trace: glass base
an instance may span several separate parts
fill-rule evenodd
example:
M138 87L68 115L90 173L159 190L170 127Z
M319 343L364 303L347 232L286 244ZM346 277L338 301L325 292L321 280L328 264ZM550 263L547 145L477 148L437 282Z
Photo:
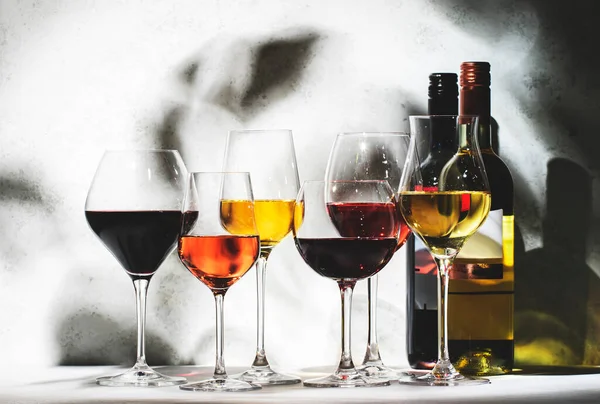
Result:
M398 380L399 384L423 386L458 386L479 385L490 384L490 380L483 378L473 378L464 376L458 373L444 377L436 377L431 372L424 375L417 373L403 372Z
M240 374L232 376L232 378L250 383L262 385L283 385L296 384L301 382L300 378L296 376L279 373L274 371L268 366L264 367L254 367Z
M328 376L304 381L304 386L309 387L318 387L322 388L337 387L347 388L350 387L371 387L390 386L390 380L376 379L362 375L356 371L344 373L338 372Z
M399 376L398 372L386 366L381 363L365 363L356 369L362 375L366 377L377 379L392 380L397 380Z
M239 380L228 378L221 378L217 379L213 378L212 379L204 380L199 382L183 385L179 387L181 390L194 391L224 392L235 392L256 390L261 389L260 385L249 383Z
M172 377L161 374L147 366L135 366L124 373L114 376L101 377L96 379L96 383L103 386L107 386L120 387L124 386L143 387L163 387L179 385L186 383L186 379L182 377Z

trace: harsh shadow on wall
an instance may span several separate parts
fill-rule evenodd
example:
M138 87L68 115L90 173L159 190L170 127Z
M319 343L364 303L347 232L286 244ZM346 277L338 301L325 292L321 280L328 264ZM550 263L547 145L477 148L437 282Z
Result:
M42 210L47 214L51 214L53 210L52 202L42 191L39 185L29 177L18 172L8 172L4 173L0 173L0 205L4 206L0 218L0 237L3 241L0 245L0 252L5 265L2 266L9 271L17 268L16 260L27 255L25 251L18 251L28 247L18 242L15 236L13 226L32 226L34 225L23 218L26 216L16 215L11 210L10 205L17 206L21 210L35 209L37 211Z
M589 231L592 207L590 174L583 168L570 160L558 158L548 162L546 215L543 224L543 247L525 253L515 274L516 299L515 303L519 308L515 325L518 338L518 361L523 364L569 365L583 363L584 358L588 316L588 288L598 283L597 276L586 263L586 239Z
M15 201L23 203L32 203L36 205L43 205L47 206L46 198L42 194L40 187L34 182L25 177L15 174L7 174L0 175L0 202L4 203L6 202Z
M528 1L535 9L542 23L536 46L539 54L533 57L533 63L548 59L551 63L544 64L527 79L531 91L538 95L539 108L561 130L556 132L557 137L548 139L548 144L559 143L559 137L565 137L578 146L578 150L585 156L585 161L580 162L586 169L595 170L600 169L600 161L597 157L597 151L600 147L600 118L598 114L600 107L600 82L596 79L600 68L600 53L589 51L597 48L598 35L597 18L600 13L600 2L594 0L567 2L558 0ZM577 21L576 25L566 22ZM553 85L557 80L560 85Z
M290 95L303 79L303 72L309 65L314 53L314 45L320 39L320 34L314 30L300 29L278 34L266 39L258 39L254 42L241 38L230 40L217 38L206 46L183 66L179 75L180 81L190 95L189 103L173 106L166 114L156 133L160 146L166 148L174 148L182 151L182 124L191 114L196 113L192 105L198 101L223 109L234 115L239 122L246 123L259 114Z
M63 318L62 322L57 328L57 336L60 353L59 365L74 365L78 366L91 365L118 365L133 366L136 360L136 347L137 329L133 327L124 328L117 322L103 314L85 309L81 309ZM167 342L146 329L146 356L148 364L171 364L176 362L183 365L192 363L189 361L175 361L178 356L176 349Z

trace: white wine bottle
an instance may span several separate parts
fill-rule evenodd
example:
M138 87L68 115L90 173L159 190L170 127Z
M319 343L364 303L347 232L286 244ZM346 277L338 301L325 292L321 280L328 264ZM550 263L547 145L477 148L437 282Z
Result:
M512 370L514 362L514 327L513 323L514 309L514 196L512 176L507 166L495 152L492 145L491 92L490 64L486 62L463 62L460 69L459 111L461 115L478 115L480 119L478 139L491 190L491 208L488 217L482 226L466 243L456 258L450 275L448 305L448 326L449 348L455 365L462 374L479 375L503 374Z

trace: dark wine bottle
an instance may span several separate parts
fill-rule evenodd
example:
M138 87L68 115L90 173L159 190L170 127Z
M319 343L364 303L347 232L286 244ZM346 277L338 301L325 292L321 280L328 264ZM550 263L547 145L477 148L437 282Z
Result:
M503 374L512 370L514 362L514 337L513 328L514 300L514 214L513 210L514 196L512 176L507 166L495 152L492 146L491 85L490 63L485 62L464 62L460 68L460 115L479 115L479 143L491 190L492 206L486 222L466 243L454 261L449 283L448 311L448 325L449 347L455 365L462 374L479 375Z
M411 367L419 369L430 369L436 364L438 349L437 300L437 272L436 265L425 245L411 234L406 246L407 282L407 355ZM428 101L428 114L433 115L458 115L458 78L456 73L434 73L429 76ZM434 140L435 144L435 153L443 153L452 156L456 150L451 139L442 137ZM441 171L441 167L435 167L436 162L446 162L443 158L423 162L422 170L428 169ZM432 130L432 135L445 132Z

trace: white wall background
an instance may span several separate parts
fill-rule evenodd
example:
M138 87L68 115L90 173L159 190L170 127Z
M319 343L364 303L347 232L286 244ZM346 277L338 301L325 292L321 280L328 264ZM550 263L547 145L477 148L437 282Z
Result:
M197 1L33 1L7 0L0 2L0 354L3 364L133 363L135 334L134 292L128 277L89 229L82 212L87 190L104 149L178 146L190 170L219 170L228 129L246 128L291 128L294 133L301 180L322 178L332 140L341 131L405 130L408 113L425 111L428 74L435 71L456 71L463 60L488 60L493 68L493 113L500 124L501 153L516 175L520 227L527 251L542 246L541 219L544 214L547 161L559 155L580 163L594 176L594 199L598 201L597 172L578 140L565 135L540 98L567 108L575 98L581 114L596 106L597 85L589 91L585 76L552 76L555 66L569 68L569 47L557 37L548 48L539 10L525 2L413 1L279 1L275 0ZM337 364L339 353L339 296L335 283L316 275L303 263L289 237L271 255L267 291L267 353L273 365L288 369ZM148 303L148 354L150 364L171 363L214 364L214 312L212 294L171 255L151 282ZM400 253L381 274L379 330L384 362L404 366L404 264ZM255 343L255 282L253 270L229 291L226 300L226 360L229 365L251 365ZM242 98L252 84L252 72L262 47L279 40L282 65L299 67L246 105ZM366 288L359 284L355 298L353 353L359 363L366 343ZM597 274L600 270L599 225L590 230L588 264ZM198 65L192 80L184 79L192 64ZM593 218L600 216L596 205Z

